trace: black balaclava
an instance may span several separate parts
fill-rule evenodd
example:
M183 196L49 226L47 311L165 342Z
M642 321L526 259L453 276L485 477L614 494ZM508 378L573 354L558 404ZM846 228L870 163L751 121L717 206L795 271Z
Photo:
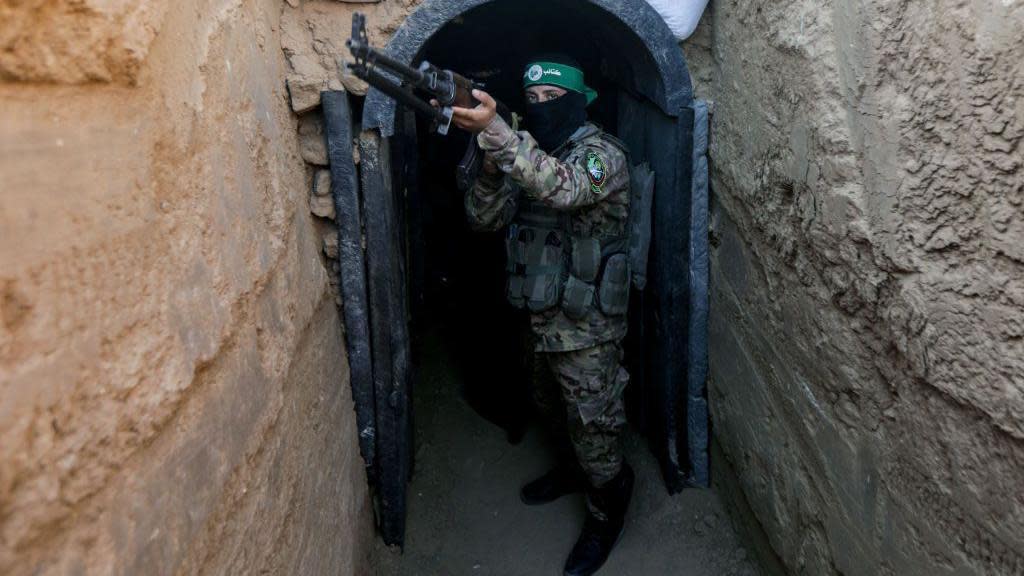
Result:
M564 96L543 103L527 104L525 116L526 126L529 132L536 140L542 150L550 154L569 139L587 120L586 110L587 98L585 94L569 91Z
M567 141L587 120L586 108L590 101L586 94L569 89L562 97L546 102L526 105L525 118L526 128L545 152L551 153ZM539 62L551 62L574 67L581 70L582 68L576 60L564 54L544 54L533 59Z

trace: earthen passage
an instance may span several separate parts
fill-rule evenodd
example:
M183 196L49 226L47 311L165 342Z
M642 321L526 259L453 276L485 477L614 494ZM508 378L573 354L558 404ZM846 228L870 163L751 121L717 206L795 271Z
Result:
M1024 208L1024 43L1024 2L979 0L955 5L907 0L712 2L692 38L653 50L629 31L648 11L641 2L461 2L276 0L103 3L87 0L71 6L25 3L0 7L0 402L0 574L531 574L557 571L583 522L584 502L576 495L539 508L520 504L517 489L548 467L550 455L515 384L516 331L499 329L515 319L501 300L497 238L462 236L461 199L447 183L464 144L434 137L401 113L391 124L362 84L336 67L355 7L367 13L373 45L415 40L407 57L477 74L505 100L515 103L522 46L540 48L546 21L570 22L560 34L594 48L576 56L599 89L663 106L669 99L657 77L684 76L692 97L712 102L709 321L710 489L671 490L688 473L690 439L679 426L653 430L650 397L632 399L626 451L638 478L625 532L602 574L1024 574ZM366 347L355 349L339 254L355 252L389 267L366 266ZM395 251L339 241L338 228L375 229L362 201L387 199ZM372 330L373 296L394 320L410 319L409 346ZM348 146L326 146L327 123L348 126ZM600 104L593 116L615 131L631 125ZM404 536L404 553L383 546L384 534ZM669 60L684 64L651 77L643 72ZM358 190L356 205L337 202L344 190ZM390 188L392 195L366 196L366 185ZM658 295L689 296L687 282ZM373 385L355 388L367 365ZM693 225L681 217L660 229ZM675 132L651 136L655 148Z

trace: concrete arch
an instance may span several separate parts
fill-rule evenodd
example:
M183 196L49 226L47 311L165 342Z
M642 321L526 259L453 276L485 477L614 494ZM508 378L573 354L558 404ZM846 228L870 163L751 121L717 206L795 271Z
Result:
M656 85L649 82L632 88L644 95L668 116L675 116L692 102L693 95L689 72L683 54L669 28L659 14L645 0L565 0L571 9L574 3L581 8L599 8L610 19L629 30L642 44L650 58L653 69L642 76L648 78L653 75L657 80ZM426 0L400 27L386 47L386 51L401 61L411 62L444 26L470 11L490 5L496 5L516 0ZM396 103L376 90L371 90L366 101L363 117L363 129L378 129L385 138L394 134Z

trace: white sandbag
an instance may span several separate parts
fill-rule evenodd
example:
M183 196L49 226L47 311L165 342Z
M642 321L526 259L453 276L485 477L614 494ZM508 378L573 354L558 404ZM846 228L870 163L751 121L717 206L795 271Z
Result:
M691 36L695 30L708 3L708 0L647 0L650 5L662 16L677 39L681 41Z

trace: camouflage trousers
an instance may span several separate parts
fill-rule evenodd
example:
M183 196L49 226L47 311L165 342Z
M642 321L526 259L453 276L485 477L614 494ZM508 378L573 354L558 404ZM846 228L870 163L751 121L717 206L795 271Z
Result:
M620 342L609 342L579 351L536 353L534 361L532 395L537 407L555 430L556 434L567 433L577 460L593 486L600 486L613 479L620 471L623 461L620 434L626 422L623 394L629 375L621 365L623 354Z

